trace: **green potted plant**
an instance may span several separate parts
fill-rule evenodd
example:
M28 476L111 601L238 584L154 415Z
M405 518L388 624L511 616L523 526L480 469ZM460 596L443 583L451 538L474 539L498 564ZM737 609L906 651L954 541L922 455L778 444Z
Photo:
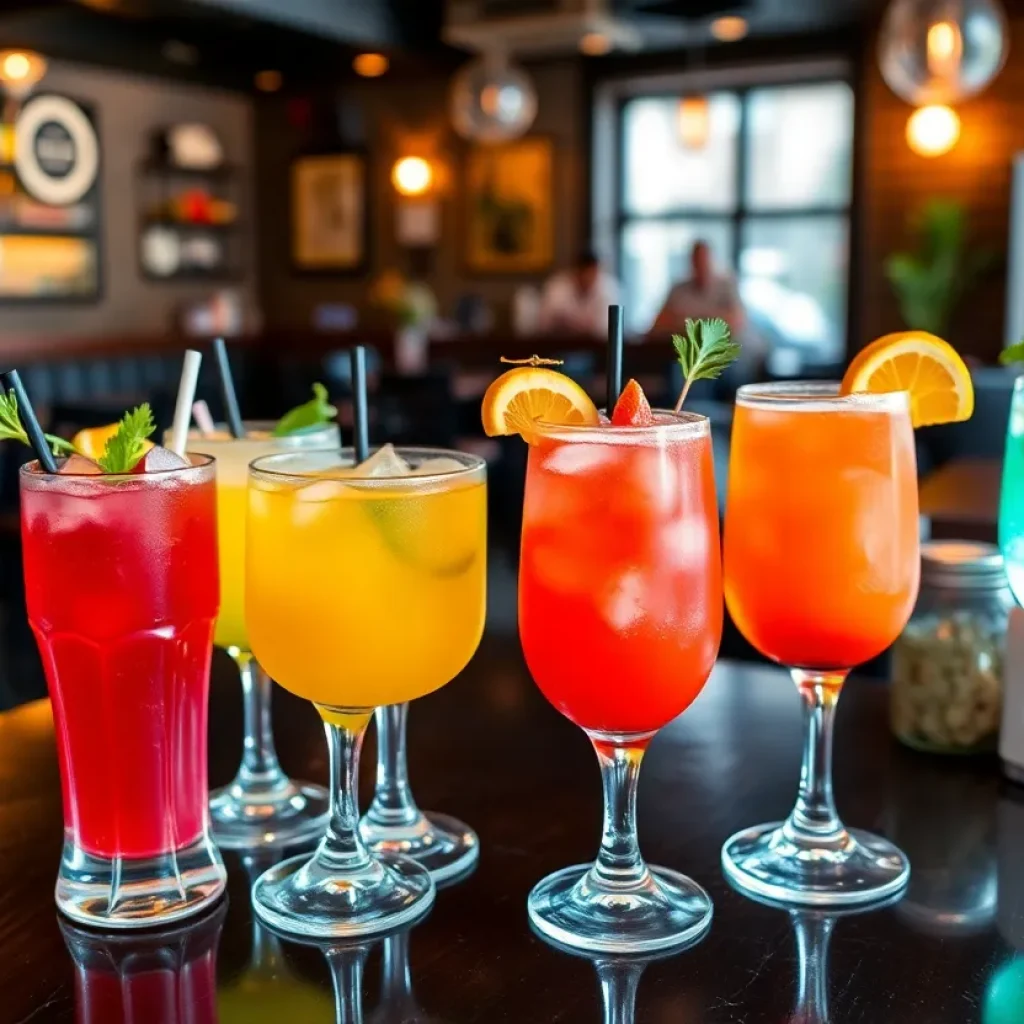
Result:
M918 238L915 251L892 253L885 262L885 272L898 300L905 327L946 337L954 309L960 301L996 263L995 253L987 250L971 249L968 244L967 217L963 205L952 200L934 199L929 201L912 216L911 228Z

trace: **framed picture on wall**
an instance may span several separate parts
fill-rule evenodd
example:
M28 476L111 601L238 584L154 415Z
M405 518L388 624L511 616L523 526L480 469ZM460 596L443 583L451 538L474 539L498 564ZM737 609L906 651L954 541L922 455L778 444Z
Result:
M347 152L301 156L292 163L291 172L292 260L295 269L312 272L353 272L364 268L367 256L367 162L362 153Z
M551 268L554 260L553 143L547 137L530 137L506 144L474 147L467 156L464 196L465 263L469 272L484 274L519 274L543 272Z

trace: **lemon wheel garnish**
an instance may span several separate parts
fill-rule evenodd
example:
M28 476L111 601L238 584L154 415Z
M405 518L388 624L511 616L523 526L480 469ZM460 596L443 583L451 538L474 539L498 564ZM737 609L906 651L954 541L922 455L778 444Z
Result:
M915 427L960 422L971 417L974 407L974 391L969 369L956 351L945 341L927 332L909 331L883 336L866 347L853 360L842 381L841 394L846 395L859 392L881 393L905 390L910 395L912 423Z
M489 386L484 396L482 406L482 420L485 433L489 436L519 434L529 441L535 433L535 425L539 422L560 425L596 425L600 422L597 409L584 390L572 379L551 369L532 366L519 366L504 373Z

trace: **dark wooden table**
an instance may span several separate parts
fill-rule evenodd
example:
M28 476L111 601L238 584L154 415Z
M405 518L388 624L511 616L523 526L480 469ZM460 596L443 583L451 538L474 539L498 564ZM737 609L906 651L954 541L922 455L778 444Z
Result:
M882 831L903 846L914 864L910 890L894 907L837 918L762 906L729 889L719 868L719 846L735 829L787 814L794 798L799 759L799 711L795 690L780 670L721 664L697 703L654 741L641 776L640 831L647 858L691 873L712 893L716 915L708 938L686 953L645 965L589 962L555 950L530 933L524 904L531 886L548 871L593 857L599 839L600 789L595 759L583 735L547 705L529 680L514 635L488 635L473 665L448 688L420 702L411 715L411 771L421 804L460 815L479 829L483 856L474 876L441 893L428 919L364 961L350 950L334 956L345 987L359 986L367 1023L589 1024L603 1020L599 971L612 998L628 998L637 981L635 1013L606 1018L622 1024L1000 1024L1024 1021L1024 928L1024 796L1000 782L995 761L929 758L900 748L888 736L885 686L855 679L842 698L837 737L836 789L847 822ZM0 1022L118 1022L76 1011L75 972L51 897L61 838L60 796L49 705L37 702L0 717ZM230 857L229 901L224 920L202 923L190 943L169 938L165 954L171 964L216 945L219 1021L313 1023L335 1019L330 972L322 950L279 942L252 925L245 871ZM281 759L291 772L324 781L327 751L313 709L278 690L276 714ZM224 783L235 768L240 744L240 704L229 666L218 659L211 700L211 783ZM152 954L153 940L142 937L108 948L101 939L76 945L82 963L133 964ZM182 1012L181 1024L217 1020L210 1005ZM364 798L371 786L373 743L368 741L363 761ZM140 1024L165 1024L148 1014ZM174 970L163 981L174 990Z

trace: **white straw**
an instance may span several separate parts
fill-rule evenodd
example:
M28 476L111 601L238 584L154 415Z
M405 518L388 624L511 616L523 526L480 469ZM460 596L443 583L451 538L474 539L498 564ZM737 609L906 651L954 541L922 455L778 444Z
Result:
M184 458L192 410L202 358L202 352L189 349L185 354L172 428L171 450Z
M216 427L212 416L205 400L201 400L193 403L192 410L193 417L201 433L206 437L212 437L216 432Z

